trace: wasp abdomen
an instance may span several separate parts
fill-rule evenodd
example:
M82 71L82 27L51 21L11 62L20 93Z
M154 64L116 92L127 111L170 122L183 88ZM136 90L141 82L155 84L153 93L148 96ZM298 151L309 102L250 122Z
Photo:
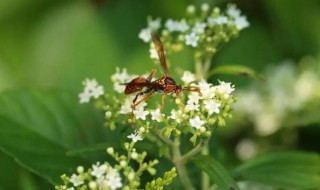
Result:
M125 94L129 94L139 91L144 87L142 86L137 84L140 84L138 83L151 82L145 78L141 77L136 77L138 78L135 78L129 82L126 86L125 90Z

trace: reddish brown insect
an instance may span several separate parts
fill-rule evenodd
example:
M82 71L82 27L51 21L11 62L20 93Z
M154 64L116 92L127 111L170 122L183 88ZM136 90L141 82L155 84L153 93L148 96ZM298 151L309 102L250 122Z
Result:
M135 92L138 92L133 101L132 109L134 110L139 104L146 101L150 98L156 93L163 93L161 111L163 110L164 106L165 99L167 94L175 94L177 98L181 92L186 91L193 91L197 92L201 95L199 88L190 86L186 87L182 87L180 84L176 84L173 78L170 77L167 66L163 45L158 36L152 33L152 39L156 49L164 76L161 77L153 81L151 81L155 74L157 70L152 70L150 74L147 78L139 77L135 78L128 83L126 83L125 93L126 95L131 94ZM138 97L142 95L146 95L142 99L137 102Z

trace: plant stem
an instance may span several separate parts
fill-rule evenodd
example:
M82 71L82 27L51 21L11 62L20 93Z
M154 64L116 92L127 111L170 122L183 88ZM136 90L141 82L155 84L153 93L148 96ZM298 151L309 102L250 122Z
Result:
M209 177L206 173L202 171L202 182L201 180L202 186L202 190L209 190L210 186L210 181ZM204 144L206 145L203 147L201 154L202 152L202 155L209 155L209 149L208 144Z
M202 150L204 143L200 142L202 143L200 143L195 147L188 152L182 156L181 155L181 160L184 164L185 163L191 158Z
M182 159L181 161L180 143L180 139L176 138L172 147L173 155L173 161L175 165L180 179L182 184L183 185L185 190L195 190L187 173L186 166L185 168L185 164Z

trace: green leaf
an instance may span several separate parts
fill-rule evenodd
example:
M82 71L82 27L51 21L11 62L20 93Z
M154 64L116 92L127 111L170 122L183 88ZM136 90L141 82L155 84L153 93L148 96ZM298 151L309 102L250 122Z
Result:
M241 65L227 65L223 66L219 66L210 71L208 76L211 77L212 75L219 74L228 74L244 76L253 78L261 80L265 80L265 77L262 75L258 73L252 69L248 67Z
M312 189L320 187L320 158L319 154L314 153L292 152L277 152L267 154L245 163L239 167L235 170L235 174L244 178L247 180L260 182L280 188Z
M19 164L23 167L54 183L60 182L59 177L62 174L72 170L75 171L76 166L89 164L88 160L95 160L96 158L89 155L82 155L70 156L65 153L70 150L88 146L93 144L116 140L111 135L107 136L102 125L102 120L94 110L87 106L78 104L78 97L75 95L50 91L13 91L0 94L0 150L14 159Z
M218 161L213 158L209 156L197 156L192 160L194 164L202 170L207 173L211 180L217 185L220 190L239 190L238 186L237 185L234 180L229 173Z

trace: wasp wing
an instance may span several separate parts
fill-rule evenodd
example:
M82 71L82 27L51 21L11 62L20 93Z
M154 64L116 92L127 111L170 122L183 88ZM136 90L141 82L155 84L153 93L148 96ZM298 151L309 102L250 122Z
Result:
M158 36L154 33L151 33L152 39L155 46L155 48L157 52L161 66L162 69L165 75L165 76L169 76L166 60L166 58L164 52L164 48L162 43Z

